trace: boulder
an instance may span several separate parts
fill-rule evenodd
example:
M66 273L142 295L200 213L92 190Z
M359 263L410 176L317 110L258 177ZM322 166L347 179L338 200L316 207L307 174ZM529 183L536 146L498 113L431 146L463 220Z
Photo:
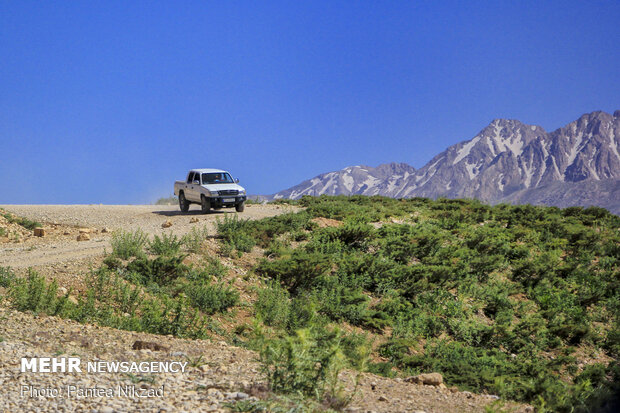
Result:
M439 386L443 383L443 376L439 373L425 373L427 374L422 374L415 376L408 377L405 381L413 383L426 385Z
M162 228L168 228L172 226L172 222L169 220L168 220L162 224Z
M138 340L133 343L132 349L135 350L142 350L163 351L168 351L170 347L157 343Z
M90 240L90 237L88 233L80 233L77 237L77 241L86 241Z
M35 228L34 231L34 235L38 237L42 237L45 236L45 230L42 228Z

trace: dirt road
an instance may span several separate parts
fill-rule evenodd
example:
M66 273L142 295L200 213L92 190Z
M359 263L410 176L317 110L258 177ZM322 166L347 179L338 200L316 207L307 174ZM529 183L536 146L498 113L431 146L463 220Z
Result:
M41 222L49 235L42 238L31 236L17 243L11 242L0 243L0 266L9 266L13 268L21 268L45 266L97 257L103 255L105 250L110 251L111 232L102 232L105 227L110 231L119 230L135 230L139 228L149 234L171 233L181 236L189 232L194 228L207 228L210 234L214 234L216 220L228 215L238 214L232 209L224 209L203 215L198 207L192 206L189 212L182 214L177 206L143 205L0 205L4 209L17 215ZM294 210L289 206L263 205L247 205L245 211L237 215L244 219L258 219L273 216ZM89 228L90 241L76 241L80 228ZM162 228L162 224L169 220L172 224L171 228Z

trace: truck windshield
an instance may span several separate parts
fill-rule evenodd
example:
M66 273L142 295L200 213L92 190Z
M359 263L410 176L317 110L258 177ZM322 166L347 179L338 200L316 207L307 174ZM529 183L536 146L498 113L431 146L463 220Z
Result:
M202 185L209 184L230 183L234 183L232 177L227 173L202 173Z

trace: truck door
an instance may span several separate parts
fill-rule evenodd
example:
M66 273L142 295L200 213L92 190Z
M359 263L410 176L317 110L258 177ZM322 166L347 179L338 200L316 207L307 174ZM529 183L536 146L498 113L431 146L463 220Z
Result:
M199 185L193 183L197 176L199 180L200 174L198 173L190 172L188 176L186 184L185 197L189 200L195 202L199 201L199 198L197 200L197 196L199 197Z

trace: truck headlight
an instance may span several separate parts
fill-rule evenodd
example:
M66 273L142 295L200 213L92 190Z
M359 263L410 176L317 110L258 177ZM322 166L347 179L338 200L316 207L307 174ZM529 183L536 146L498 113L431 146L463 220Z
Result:
M244 190L239 190L238 194L241 195L245 195L246 193L246 191Z
M210 194L214 196L218 196L219 195L218 191L210 191Z

